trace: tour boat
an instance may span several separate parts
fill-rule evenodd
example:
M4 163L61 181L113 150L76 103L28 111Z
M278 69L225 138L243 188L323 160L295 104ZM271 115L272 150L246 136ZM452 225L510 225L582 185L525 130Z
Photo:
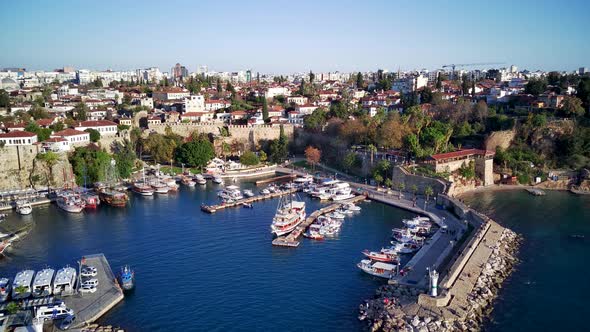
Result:
M42 297L52 295L53 291L52 283L54 274L55 274L55 270L50 268L45 268L45 269L38 271L35 276L33 283L32 293L33 297Z
M277 236L288 234L304 221L306 216L305 207L305 202L292 200L292 195L287 195L280 198L276 213L271 226L271 232Z
M70 295L74 293L77 274L76 269L71 267L67 266L57 271L55 278L53 282L53 295L59 296Z
M195 177L194 181L198 184L201 185L206 185L207 181L203 175L199 174L198 173Z
M336 194L332 195L330 199L334 201L340 201L352 198L353 198L356 196L348 192L349 193L338 191Z
M357 265L358 268L371 275L383 278L390 279L395 276L397 267L395 265L382 262L374 262L369 259L365 259L360 262Z
M397 241L402 243L406 243L414 241L419 241L423 240L423 237L415 235L408 229L404 229L394 228L392 231L392 237Z
M329 193L322 193L317 196L315 196L321 200L329 200L331 199L333 195Z
M89 191L86 191L80 194L82 200L83 200L86 209L97 209L100 204L100 200L99 195L97 195Z
M111 206L118 207L125 207L128 201L128 197L126 193L112 188L105 187L99 190L99 197L102 202Z
M85 207L85 204L81 198L80 195L71 191L65 191L57 195L56 202L59 208L65 211L72 213L78 213L82 212Z
M16 212L21 215L28 215L32 213L32 209L31 204L25 201L19 201L17 202L16 203Z
M138 182L134 182L131 189L133 192L143 196L152 196L154 193L154 189L148 184L143 181L136 181Z
M327 217L335 219L344 219L345 217L345 215L341 213L334 211L328 214L327 213Z
M135 282L134 271L127 265L122 268L120 273L119 274L119 281L122 289L128 291L133 289L135 285Z
M343 207L336 209L336 212L344 215L349 215L353 214L353 211L351 210L349 210Z
M393 241L391 242L392 246L388 248L383 248L382 247L381 252L386 253L390 253L409 254L414 252L420 249L421 245L418 243L413 242L403 243Z
M243 195L246 197L253 197L254 195L253 191L249 189L245 189L243 192Z
M10 279L6 278L0 278L0 303L2 303L6 301L7 300L11 290Z
M304 175L306 176L298 177L293 180L295 183L304 184L312 183L313 181L313 176L309 175Z
M214 183L219 184L223 184L223 179L219 176L215 175L212 180Z
M186 176L181 179L181 183L189 187L194 187L196 184L196 182L192 179L189 177Z
M168 178L170 177L161 179L161 183L162 182L168 187L169 191L170 192L174 192L178 191L179 186L174 178Z
M352 203L347 203L343 205L347 210L354 211L360 211L361 209L362 208Z
M35 272L32 270L24 270L17 273L13 282L12 287L12 299L16 300L28 298L31 294L32 289L31 289L33 278Z
M430 225L430 219L427 217L416 217L412 219L405 219L401 221L407 226L410 227L415 226L426 225Z
M389 263L393 263L397 264L399 262L399 258L397 255L390 252L378 252L366 250L365 249L362 253L367 257L372 260L377 261Z
M151 186L156 194L168 194L169 190L170 190L168 186L162 182L158 181L153 183L152 182Z

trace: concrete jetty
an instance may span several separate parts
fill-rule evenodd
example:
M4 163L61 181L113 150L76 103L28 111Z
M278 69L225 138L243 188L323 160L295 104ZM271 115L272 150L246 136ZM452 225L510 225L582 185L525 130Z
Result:
M254 183L258 186L259 185L275 182L280 181L282 181L291 180L296 177L294 174L291 174L287 175L277 176L272 178L259 180Z
M88 293L82 294L78 292L74 295L66 297L64 301L69 308L73 309L77 318L76 325L72 328L81 328L95 321L107 312L117 304L123 300L124 296L123 292L119 285L115 276L106 258L103 254L96 254L94 255L84 256L85 261L84 265L89 266L94 266L97 270L97 277L92 277L98 279L98 285L96 293Z
M333 211L339 208L344 204L350 203L354 203L365 199L365 195L357 195L357 196L330 205L322 208L313 212L298 226L291 233L286 236L278 237L272 241L272 245L276 246L289 247L297 247L299 244L298 238L302 235L306 228L310 226L318 217L322 215Z
M252 197L244 198L230 203L211 205L202 205L201 208L202 211L211 214L223 209L228 208L236 207L240 207L245 204L250 204L258 201L280 197L289 194L295 193L298 189L289 189L287 190L282 190L279 192L271 193L264 195L256 195Z

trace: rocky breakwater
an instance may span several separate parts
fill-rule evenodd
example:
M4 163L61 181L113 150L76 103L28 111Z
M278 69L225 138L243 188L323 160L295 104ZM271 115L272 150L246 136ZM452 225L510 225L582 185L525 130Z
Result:
M492 252L482 268L481 272L467 296L468 305L461 310L457 310L451 305L453 300L445 305L438 306L418 304L418 297L426 291L402 285L383 285L377 291L374 299L366 300L360 307L359 319L367 322L369 331L406 331L410 332L459 331L479 331L484 321L493 308L493 302L502 286L503 281L508 277L517 261L516 254L522 239L515 233L505 228L499 241L492 245ZM447 292L454 293L451 288ZM480 245L489 245L482 242Z

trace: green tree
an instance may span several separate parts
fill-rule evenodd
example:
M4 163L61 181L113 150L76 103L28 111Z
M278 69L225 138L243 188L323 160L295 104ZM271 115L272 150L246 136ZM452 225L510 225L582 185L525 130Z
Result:
M363 89L364 83L363 76L361 72L358 72L356 76L356 88L359 89Z
M402 196L402 192L405 190L406 186L405 188L405 183L402 182L398 184L399 198L400 200Z
M569 116L583 116L585 112L584 108L582 105L582 100L576 97L569 96L565 96L563 100L561 107L565 113Z
M0 107L7 108L10 106L10 98L8 92L3 89L0 89Z
M106 170L110 167L112 158L111 155L104 151L93 148L83 147L78 147L70 154L69 159L76 177L76 182L79 186L85 183L84 175L86 178L86 183L91 183L105 181L106 177Z
M9 315L13 315L17 313L20 309L20 305L16 302L11 302L6 305L6 308L5 308ZM17 286L20 287L24 287L22 286ZM26 290L25 291L26 293Z
M266 98L263 97L262 109L262 113L263 119L265 122L269 122L269 117L268 106Z
M411 187L412 193L413 193L414 201L416 201L418 189L417 185L413 184Z
M583 77L578 84L576 91L576 96L581 100L582 100L585 110L586 109L590 108L590 77ZM0 102L0 106L1 108L1 104Z
M34 105L28 113L36 120L42 119L49 118L49 114L46 109L41 106L37 105Z
M80 121L85 121L87 120L87 116L88 108L84 102L77 103L73 110L74 119Z
M424 191L424 193L426 197L424 204L424 209L426 209L426 206L428 202L430 197L434 194L433 189L431 186L427 186Z
M374 155L377 151L377 147L375 145L371 144L369 144L367 148L370 154L370 159L371 165L373 165L374 159Z
M52 186L54 180L53 175L53 168L59 161L59 156L58 154L51 151L49 151L45 153L41 153L36 156L36 158L44 164L47 169L47 176L46 174L47 182L48 186Z
M259 158L254 152L250 151L246 151L240 158L240 163L247 166L252 166L257 165L261 162Z
M150 154L154 161L161 163L166 163L173 159L175 148L179 145L175 139L168 136L163 135L155 133L151 133L143 142L143 146L146 152Z
M270 147L270 158L272 162L277 163L281 163L288 158L288 140L286 135L285 135L283 126L281 124L279 138L271 142Z
M261 163L263 163L267 161L268 157L265 151L264 150L260 150L259 155L259 159Z
M325 124L327 119L327 115L324 109L322 108L317 108L317 109L313 111L313 113L308 116L304 118L304 127L308 130L317 132L321 130Z
M343 119L349 118L348 117L350 113L348 108L342 101L338 100L331 102L330 109L330 115L333 117L337 117Z
M114 153L114 157L119 177L125 179L129 178L132 172L137 158L133 144L125 138L123 142L115 141L113 144L112 149Z
M88 132L90 137L89 137L91 142L97 142L100 140L101 136L100 132L99 132L95 129L89 128L84 131L87 132Z
M376 182L378 186L383 182L383 176L380 174L375 174L373 177Z
M537 96L545 92L547 88L547 83L544 79L540 78L539 79L535 78L530 78L527 83L525 87L525 93Z
M342 168L347 172L351 170L356 166L358 162L358 158L356 153L354 152L348 152L345 156L342 161Z
M387 178L384 183L385 186L389 188L391 188L393 183L391 179L389 178Z
M191 142L185 143L179 146L175 151L176 159L179 163L183 163L191 167L196 167L200 168L205 167L210 160L215 157L215 153L214 148L210 141L203 137L198 139Z

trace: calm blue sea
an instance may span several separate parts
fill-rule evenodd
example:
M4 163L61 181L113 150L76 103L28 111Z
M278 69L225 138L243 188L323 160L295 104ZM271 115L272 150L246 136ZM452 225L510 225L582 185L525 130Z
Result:
M319 242L304 239L299 249L273 248L269 228L278 200L256 203L254 209L233 208L211 215L202 213L199 207L202 202L216 202L216 185L209 183L206 188L182 188L177 194L149 198L133 196L127 209L104 207L78 215L68 214L51 205L34 209L34 228L25 240L16 244L0 262L0 276L13 277L17 271L26 268L41 269L47 264L55 268L75 263L76 258L86 254L104 253L114 270L127 263L135 269L137 282L135 291L101 319L100 323L120 326L129 331L341 331L361 330L363 325L357 320L358 306L364 299L373 296L376 288L385 282L364 274L354 266L362 257L361 251L366 248L379 249L389 241L390 229L401 225L401 219L411 217L409 213L377 203L363 203L362 211L345 222L338 238ZM307 202L308 213L319 207L320 203L303 197ZM25 217L10 215L13 222ZM252 187L250 183L241 183L243 188Z
M501 292L485 330L506 332L517 331L589 331L588 320L590 316L590 308L587 301L590 291L590 196L579 196L566 192L547 192L546 196L535 197L521 190L515 191L480 193L465 199L467 203L492 217L500 223L523 235L524 241L519 257L521 261L512 275L507 280Z

